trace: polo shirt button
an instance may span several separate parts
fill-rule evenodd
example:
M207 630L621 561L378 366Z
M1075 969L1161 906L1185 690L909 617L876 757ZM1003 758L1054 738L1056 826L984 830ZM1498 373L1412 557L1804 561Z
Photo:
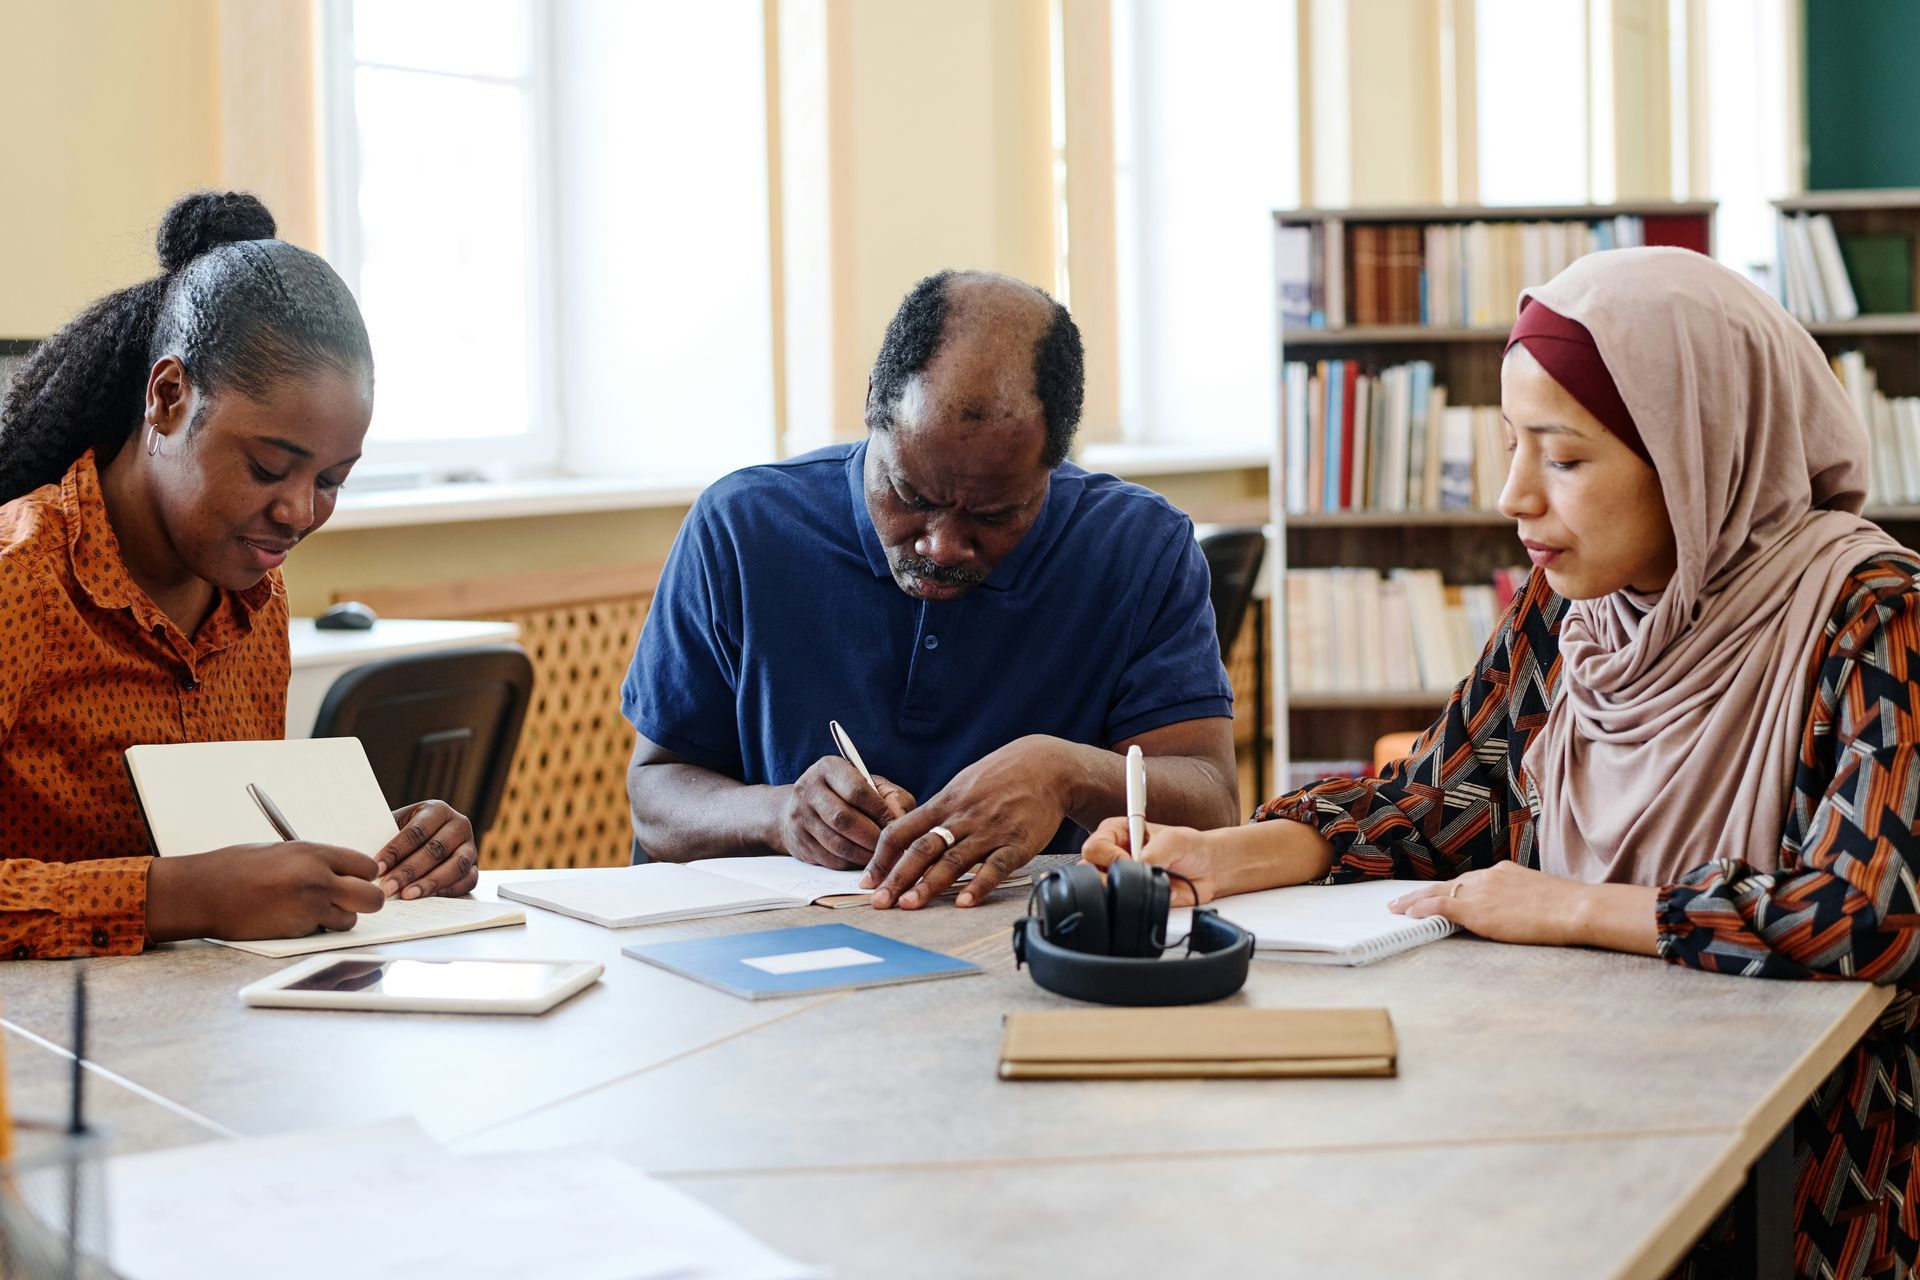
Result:
M939 648L939 640L937 636L929 634L924 639L924 648L930 651Z
M100 947L104 947L108 945L109 941L109 937L106 931L102 928L97 928L93 931L92 940L94 945Z

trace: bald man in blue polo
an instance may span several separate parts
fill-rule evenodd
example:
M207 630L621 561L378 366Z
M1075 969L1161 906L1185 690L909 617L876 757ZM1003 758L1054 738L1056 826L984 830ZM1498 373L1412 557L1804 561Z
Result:
M889 325L869 382L865 440L730 474L701 495L678 534L623 689L623 710L638 735L627 781L638 845L656 861L780 852L830 868L864 868L877 907L920 908L976 868L958 903L969 907L1039 852L1075 852L1086 830L1125 810L1124 755L1131 744L1145 753L1153 824L1214 828L1239 821L1230 687L1219 656L1205 564L1186 516L1151 491L1067 462L1084 395L1082 343L1070 315L1039 289L1001 276L943 272L916 284ZM836 752L828 722L838 720L875 776L874 786Z

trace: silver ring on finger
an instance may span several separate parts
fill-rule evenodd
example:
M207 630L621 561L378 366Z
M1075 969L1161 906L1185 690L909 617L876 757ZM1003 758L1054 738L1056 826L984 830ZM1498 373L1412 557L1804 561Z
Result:
M951 849L958 839L949 829L942 825L937 825L931 828L930 834L937 836L943 841L943 851Z

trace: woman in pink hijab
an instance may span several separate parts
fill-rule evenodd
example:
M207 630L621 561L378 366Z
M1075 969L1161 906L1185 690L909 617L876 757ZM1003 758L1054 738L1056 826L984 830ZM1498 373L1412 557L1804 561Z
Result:
M1920 946L1916 793L1920 793L1920 559L1861 517L1869 449L1864 429L1813 341L1772 299L1710 258L1653 247L1592 254L1523 298L1502 368L1502 409L1512 461L1501 501L1535 567L1477 664L1411 754L1376 778L1328 782L1264 804L1250 826L1214 832L1154 828L1142 856L1186 874L1204 898L1281 885L1388 877L1440 882L1394 904L1409 916L1443 915L1476 934L1510 943L1599 946L1708 970L1771 978L1845 977L1902 985L1894 1006L1797 1118L1796 1267L1802 1275L1909 1274L1920 1259L1920 1122L1913 1036ZM1126 855L1126 821L1116 818L1088 839L1083 856L1100 866Z

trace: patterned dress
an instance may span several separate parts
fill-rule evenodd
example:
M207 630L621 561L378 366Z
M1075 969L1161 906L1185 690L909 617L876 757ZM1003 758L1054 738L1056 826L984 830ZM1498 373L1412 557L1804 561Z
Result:
M1810 1277L1907 1276L1920 1258L1920 1190L1915 1147L1920 1137L1920 1064L1916 1062L1916 987L1920 987L1920 832L1915 826L1920 794L1920 560L1889 554L1862 563L1847 579L1814 658L1818 671L1797 763L1777 871L1767 874L1732 859L1704 863L1657 892L1658 955L1673 964L1758 978L1863 979L1900 987L1887 1012L1815 1093L1794 1121L1797 1274ZM1254 820L1289 818L1315 826L1333 846L1333 883L1380 877L1442 880L1504 860L1538 866L1534 827L1539 802L1521 765L1530 737L1544 725L1562 676L1558 636L1568 606L1536 571L1513 603L1478 663L1410 754L1376 778L1326 782L1262 805ZM1714 1273L1716 1229L1696 1252L1693 1271Z

